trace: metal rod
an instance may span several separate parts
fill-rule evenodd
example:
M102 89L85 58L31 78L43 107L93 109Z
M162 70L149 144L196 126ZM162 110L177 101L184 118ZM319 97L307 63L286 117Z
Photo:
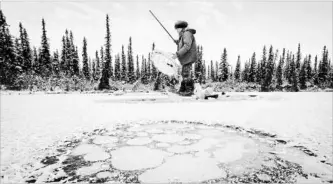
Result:
M176 41L166 29L157 18L150 9L149 11L159 23L168 34L175 43Z

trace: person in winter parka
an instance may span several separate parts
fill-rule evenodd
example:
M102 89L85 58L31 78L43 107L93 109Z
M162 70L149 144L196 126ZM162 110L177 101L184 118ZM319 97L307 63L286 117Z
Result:
M179 40L175 41L177 45L177 52L173 55L173 59L179 58L178 59L182 67L182 69L181 74L183 79L180 86L179 93L180 95L189 96L193 95L194 87L194 81L192 78L192 73L191 75L192 68L192 64L196 62L197 60L197 48L195 39L194 35L196 32L196 30L188 28L187 29L188 23L185 21L177 21L175 24L175 28L177 31L179 35Z

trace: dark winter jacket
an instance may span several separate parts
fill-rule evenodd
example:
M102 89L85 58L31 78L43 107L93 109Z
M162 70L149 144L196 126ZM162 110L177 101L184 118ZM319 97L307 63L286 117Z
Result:
M176 53L181 65L184 65L193 63L197 61L197 48L195 39L194 35L196 32L196 30L187 28L189 29L185 29L182 33L181 31L179 39L177 42L178 42L177 52Z

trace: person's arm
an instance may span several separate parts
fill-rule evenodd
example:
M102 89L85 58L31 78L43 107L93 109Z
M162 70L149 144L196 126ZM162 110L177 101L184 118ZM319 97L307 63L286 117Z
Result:
M190 50L192 43L192 33L191 33L187 31L185 33L184 31L183 40L184 44L182 48L180 48L180 50L176 52L177 57L179 58L184 56L184 54L185 54Z

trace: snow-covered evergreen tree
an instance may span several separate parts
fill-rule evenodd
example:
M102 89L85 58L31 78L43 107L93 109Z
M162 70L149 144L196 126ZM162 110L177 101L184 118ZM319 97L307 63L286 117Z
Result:
M127 72L126 61L126 57L124 51L124 47L122 44L122 53L121 68L121 80L123 81L127 81Z
M256 70L257 68L256 57L255 51L252 56L250 65L249 74L249 82L256 82L256 77L257 73Z
M6 24L6 19L1 9L0 10L0 23L1 21L0 28L0 84L9 86L13 84L15 79L16 79L18 74L19 74L19 70L18 66L15 61L14 44L8 27L9 27L7 23Z
M136 59L136 80L139 80L140 78L140 69L139 66L140 68L139 63L139 57L137 54Z
M229 66L227 60L227 51L225 47L223 53L221 57L221 61L219 65L219 72L220 70L219 77L219 81L224 81L228 80L229 75L228 66Z
M241 66L240 55L238 55L238 57L237 61L234 75L234 79L237 81L239 81L241 76Z
M116 81L120 81L121 79L121 70L120 57L118 53L115 57L115 62L114 73L114 77Z
M47 36L46 32L47 33L45 25L45 21L46 20L42 19L42 30L41 45L41 49L39 59L40 60L39 62L41 65L40 69L42 76L47 77L49 77L50 76L52 71L51 60L50 48Z
M270 89L270 87L272 83L273 74L274 66L274 58L273 47L271 46L269 50L269 56L267 62L267 64L265 66L265 77L262 85L261 86L261 90L264 91L269 91Z
M301 51L300 42L298 45L297 57L296 60L296 68L299 72L301 65Z
M127 57L128 55L128 68L127 72L128 80L129 83L133 83L135 80L134 65L133 55L132 46L132 40L130 36L129 40L128 53Z
M306 71L307 64L307 60L306 57L301 65L301 67L299 75L299 83L300 89L304 89L306 88L307 76L307 69Z
M87 47L87 42L85 37L84 36L83 43L82 59L83 63L83 69L82 67L83 74L88 81L90 79L90 75L88 63Z

